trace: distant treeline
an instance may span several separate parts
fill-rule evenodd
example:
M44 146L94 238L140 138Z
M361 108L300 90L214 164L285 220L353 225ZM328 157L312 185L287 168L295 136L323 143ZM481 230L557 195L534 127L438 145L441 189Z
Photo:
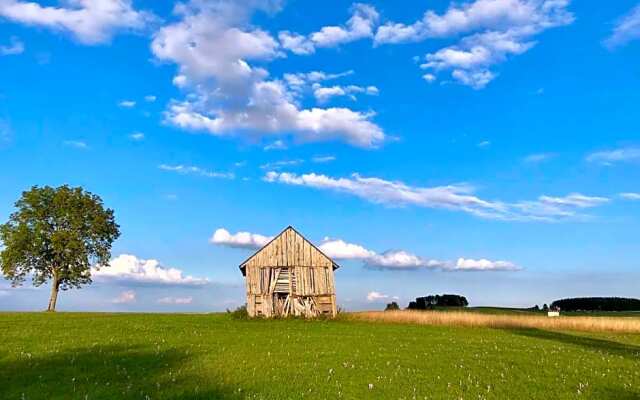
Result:
M632 298L606 297L588 297L586 298L568 298L554 301L551 305L551 308L558 308L563 311L640 311L640 300Z
M431 295L423 297L419 297L414 301L410 302L407 309L418 310L422 310L429 309L437 307L464 307L468 306L468 301L464 296L449 294L445 294L441 295Z

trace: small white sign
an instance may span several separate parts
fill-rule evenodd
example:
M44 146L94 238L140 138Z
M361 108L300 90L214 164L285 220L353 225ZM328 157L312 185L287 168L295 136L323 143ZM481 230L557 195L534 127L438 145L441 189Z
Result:
M548 317L558 317L560 316L560 312L558 311L549 311L548 313Z

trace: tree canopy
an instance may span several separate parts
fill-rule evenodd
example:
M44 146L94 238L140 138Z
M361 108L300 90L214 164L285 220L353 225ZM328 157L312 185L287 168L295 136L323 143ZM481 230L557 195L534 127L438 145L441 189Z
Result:
M21 197L15 204L16 210L5 224L0 225L0 240L4 247L0 253L0 268L6 279L10 280L14 286L21 285L29 274L35 287L51 280L52 287L48 310L54 312L59 289L65 290L91 283L91 265L95 263L108 267L112 243L120 236L119 227L115 221L113 210L104 208L101 198L80 188L73 188L65 185L56 188L34 186L30 190L23 192Z
M432 308L437 307L464 307L468 306L468 302L466 297L458 295L450 294L445 294L441 295L431 295L423 297L419 297L414 301L410 302L407 309L412 309L423 310Z
M401 309L397 303L397 302L393 301L393 302L387 304L385 310L386 311L396 311Z
M640 300L632 298L606 297L587 297L585 298L568 298L554 301L551 305L552 308L558 308L564 311L640 311Z

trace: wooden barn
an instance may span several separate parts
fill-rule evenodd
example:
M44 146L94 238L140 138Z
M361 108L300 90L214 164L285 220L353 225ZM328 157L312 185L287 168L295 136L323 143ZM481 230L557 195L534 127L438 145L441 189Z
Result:
M316 317L321 315L335 317L337 313L334 272L339 266L293 228L289 226L239 266L242 273L246 278L247 310L250 317L261 316L265 317L290 316Z

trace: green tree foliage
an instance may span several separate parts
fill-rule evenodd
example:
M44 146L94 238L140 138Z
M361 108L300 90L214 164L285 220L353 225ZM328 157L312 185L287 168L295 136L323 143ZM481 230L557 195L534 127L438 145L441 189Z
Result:
M95 263L104 266L108 266L112 242L120 236L119 227L115 222L113 210L104 208L101 198L80 188L72 188L65 185L57 188L33 186L30 190L23 192L21 198L14 204L17 209L10 217L8 222L0 226L0 240L4 247L0 253L0 268L6 279L10 280L14 286L22 284L27 276L31 275L34 286L39 286L50 280L52 288L48 311L55 311L58 291L73 288L79 288L83 285L91 283L91 265Z
M386 311L396 311L401 309L397 303L397 302L393 301L393 302L387 304L385 310Z
M612 297L589 297L587 298L568 298L554 301L551 305L551 307L566 311L640 311L640 299Z
M249 317L246 303L233 310L227 309L226 311L232 318L237 319L249 319Z
M408 308L422 310L427 309L431 309L435 307L464 307L468 306L468 302L466 297L458 295L448 294L444 294L442 295L431 295L423 297L419 297L414 301L410 302Z

